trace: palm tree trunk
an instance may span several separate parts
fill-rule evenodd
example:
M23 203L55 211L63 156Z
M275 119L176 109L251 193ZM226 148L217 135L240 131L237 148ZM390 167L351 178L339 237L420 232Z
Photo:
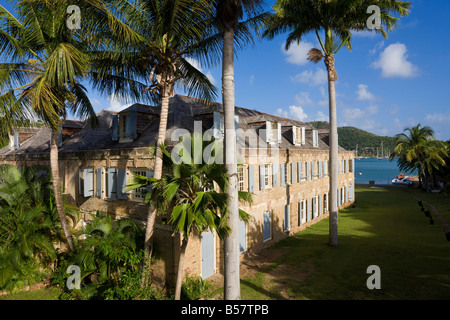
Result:
M170 89L168 85L162 90L160 120L158 134L154 171L154 178L159 180L162 176L163 162L163 157L160 145L164 143L165 139L169 107L169 95ZM156 206L150 205L149 211L147 219L145 239L144 248L146 257L149 262L152 256L153 242L154 227L156 216Z
M62 197L61 189L61 185L59 171L58 141L59 132L53 128L51 133L50 152L50 164L52 175L52 180L54 192L56 206L59 218L61 225L69 250L72 251L74 250L73 240L68 224L65 213L64 205Z
M329 145L330 175L329 174L330 183L329 198L330 202L329 225L329 246L338 246L338 208L337 204L338 174L338 144L337 121L336 105L335 82L336 74L334 68L334 57L328 55L325 59L329 59L330 56L333 61L332 66L327 62L329 95L329 117L330 122Z
M183 237L182 242L180 249L179 263L178 267L176 284L175 293L175 300L180 300L181 298L181 289L183 280L184 272L184 266L185 254L188 242L188 238L187 238L183 236L180 237Z
M238 201L237 178L236 136L235 125L235 99L234 76L234 29L228 27L224 32L222 78L222 92L224 111L225 145L225 164L229 181L226 190L228 197L228 202L227 204L229 212L228 224L231 230L230 234L224 239L224 296L225 300L240 300L240 262L239 239L239 214Z

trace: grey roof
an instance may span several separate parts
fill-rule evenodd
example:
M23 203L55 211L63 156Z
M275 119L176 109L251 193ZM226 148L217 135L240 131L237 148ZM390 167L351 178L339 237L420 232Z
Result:
M159 125L159 117L150 117L144 129L140 131L137 138L129 142L112 141L112 128L113 116L122 112L135 111L139 113L158 114L160 108L139 104L135 104L118 113L104 110L97 114L98 126L92 128L90 122L77 122L78 126L83 124L81 130L66 138L59 149L62 152L115 149L129 149L141 147L148 147L156 142ZM236 115L239 115L239 121L240 135L238 141L240 147L248 147L248 142L252 139L258 139L258 130L262 128L261 124L267 120L280 122L282 126L282 141L279 145L279 149L311 149L328 150L328 136L320 135L318 148L312 148L312 128L300 121L284 118L244 108L236 107ZM166 140L168 146L178 143L178 141L171 141L171 137L175 130L180 128L185 129L192 133L194 129L194 121L201 121L203 131L212 127L213 123L212 111L223 111L223 105L219 103L212 103L206 107L201 100L179 95L176 95L170 99ZM17 151L9 150L8 146L0 150L0 155L49 152L51 129L43 126L35 135L21 143ZM307 127L306 135L306 145L300 146L294 146L292 142L292 125Z

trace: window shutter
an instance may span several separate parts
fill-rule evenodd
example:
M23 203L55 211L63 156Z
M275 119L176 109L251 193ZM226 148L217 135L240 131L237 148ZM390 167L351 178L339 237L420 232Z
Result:
M136 139L137 137L137 112L135 111L131 111L133 112L130 112L127 118L128 124L127 129L128 127L128 136L133 139Z
M272 130L271 123L268 121L266 121L266 128L265 135L265 139L267 143L271 142L272 138Z
M154 175L154 171L152 170L146 170L146 177L153 177ZM146 186L146 190L147 192L151 191L152 187L152 185L148 185Z
M301 182L302 175L301 177L302 171L302 164L301 162L297 162L297 172L298 182Z
M107 171L107 197L112 199L116 199L117 197L117 172L115 168L108 168Z
M84 197L89 197L94 195L94 169L92 168L85 168L84 171Z
M340 187L337 191L337 199L338 197L337 201L338 207L341 206L341 191Z
M284 231L285 231L289 230L290 226L290 206L288 205L285 206L284 219Z
M247 250L247 229L245 221L240 220L239 223L239 240L240 252Z
M276 164L272 164L272 180L274 188L276 185L277 187L277 179L278 169L278 165Z
M301 130L301 140L302 145L306 144L306 131L305 127L302 127Z
M265 167L264 165L260 165L259 168L259 174L260 186L260 190L264 190L265 188Z
M102 170L101 168L97 168L96 171L96 196L100 198L101 198L102 194Z
M58 147L61 147L62 145L62 132L59 132L58 137Z
M118 115L116 114L117 115L113 115L112 124L112 130L113 128L112 136L112 140L114 141L118 141L119 136L118 119Z
M291 164L291 184L295 183L296 179L295 178L295 164L293 161Z
M297 139L296 133L297 135L296 129L297 127L296 126L292 126L292 134L293 140L292 142L295 146Z
M282 134L281 123L277 123L277 142L280 143L282 142Z
M235 115L234 117L235 125L235 130L236 140L240 140L238 138L239 120L239 116Z
M316 213L317 203L317 199L318 198L314 197L312 199L312 218L313 220L316 216L317 218L317 211Z
M319 195L318 198L319 203L318 204L319 210L318 215L321 216L323 212L323 208L322 195Z
M311 199L307 199L306 202L306 220L308 223L311 219Z
M306 163L306 180L310 180L310 163L308 160Z
M285 166L286 164L282 163L284 164L280 164L280 184L281 186L285 186L286 185L285 176L285 172L286 168Z
M126 187L126 170L124 169L118 169L117 174L117 198L122 200L127 199L127 193L124 192L124 188Z
M19 147L19 136L18 132L14 132L14 147L13 145L14 150L17 150Z
M312 161L311 164L311 179L314 179L316 175L315 174L315 161Z
M355 159L352 159L352 171L354 174L355 170Z
M254 192L254 165L250 165L248 166L249 180L249 192Z
M302 224L302 220L303 214L302 205L303 201L300 201L298 204L298 226L301 226Z
M271 213L267 211L267 212L264 213L263 230L263 241L268 240L271 238Z

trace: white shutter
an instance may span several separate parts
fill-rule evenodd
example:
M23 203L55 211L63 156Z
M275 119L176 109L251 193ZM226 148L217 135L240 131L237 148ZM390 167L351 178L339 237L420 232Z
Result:
M301 130L301 143L303 146L306 142L306 131L305 127L302 127Z
M282 139L281 124L282 123L277 123L277 142L280 143L281 143Z
M297 139L296 132L297 134L296 129L297 127L296 126L292 126L293 138L293 142L292 142L294 145L298 143L296 143L297 141Z

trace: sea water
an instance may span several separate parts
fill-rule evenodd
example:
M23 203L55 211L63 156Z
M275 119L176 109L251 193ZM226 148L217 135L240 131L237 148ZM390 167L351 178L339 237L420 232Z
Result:
M365 159L355 159L355 184L369 184L369 181L375 181L375 184L384 185L392 185L392 180L396 178L400 173L406 174L406 172L401 172L397 165L397 160L390 161L389 159L384 159L369 158Z

